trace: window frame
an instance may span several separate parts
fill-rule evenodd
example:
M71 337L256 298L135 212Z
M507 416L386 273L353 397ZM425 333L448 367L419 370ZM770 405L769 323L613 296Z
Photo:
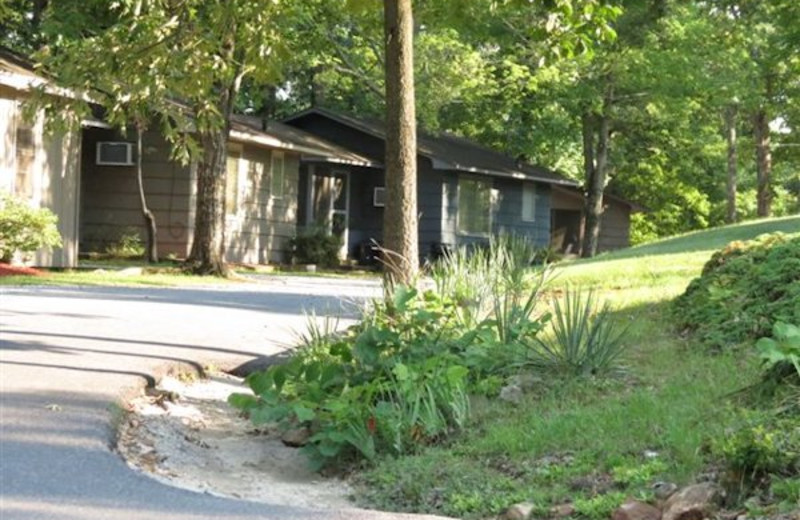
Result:
M486 237L491 236L493 227L493 210L494 200L493 190L494 188L492 180L472 175L459 175L457 183L457 195L456 230L458 235L463 236ZM488 197L488 207L487 230L481 231L462 229L462 213L464 210L461 203L462 189L462 182L470 182L485 186Z
M244 162L243 157L243 148L239 146L229 146L227 150L226 162L225 197L225 217L237 217L240 211L242 166ZM233 183L233 188L234 204L231 206L229 198L231 187L231 183ZM235 168L229 168L231 159L235 161ZM231 171L235 171L235 178L231 180Z
M537 200L538 190L535 182L531 181L523 181L521 196L522 196L521 211L521 220L524 222L535 222L536 218ZM526 197L526 193L530 193L530 198ZM526 212L526 207L532 211ZM529 205L526 205L526 200L529 201Z
M285 181L286 159L284 152L278 151L273 151L270 158L270 187L269 192L270 198L278 200L283 199L285 195ZM275 165L277 159L280 159L280 178L277 184L280 187L279 194L275 188L277 176L276 177Z
M13 180L14 194L19 197L29 200L33 198L35 193L34 180L34 176L36 168L37 154L37 145L35 128L31 126L18 123L14 129L14 176ZM23 148L20 137L23 132L27 134L27 142ZM26 160L25 169L22 168L23 159Z

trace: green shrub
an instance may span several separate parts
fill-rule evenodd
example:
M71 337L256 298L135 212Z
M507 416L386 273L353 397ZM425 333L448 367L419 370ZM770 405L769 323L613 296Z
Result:
M339 254L342 244L341 238L333 235L323 226L313 226L300 232L290 240L290 245L292 252L292 259L294 263L307 264L313 264L325 267L335 266L339 264Z
M789 236L779 233L761 236L748 242L735 241L714 254L704 267L702 275L691 282L683 295L676 299L673 307L679 326L694 333L695 337L706 345L717 348L727 348L769 335L775 322L800 323L800 236Z
M277 422L288 428L302 423L313 430L305 451L319 465L335 460L372 459L381 454L398 455L417 451L420 447L441 441L466 426L470 413L468 393L497 391L498 383L514 369L510 362L518 341L531 340L542 326L533 310L540 294L541 276L526 290L528 267L515 259L515 252L499 249L468 257L458 253L447 267L438 267L436 289L424 290L397 284L363 313L361 323L338 335L312 321L303 345L288 362L251 375L246 379L254 395L236 394L228 402L247 413L254 423ZM455 277L463 275L469 280L492 280L478 292ZM496 304L500 294L505 298L502 305ZM498 260L499 264L490 264L489 259Z
M724 437L712 443L713 454L722 462L725 472L723 482L734 497L743 498L755 491L768 489L772 478L796 476L800 470L800 418L796 415L779 416L772 413L760 412L746 412L743 418L742 424L737 428L728 432Z
M135 228L126 228L120 234L117 240L111 244L107 246L105 251L108 256L119 258L134 258L143 257L145 253L145 248L139 233Z
M616 368L619 359L626 347L625 340L626 330L618 327L613 323L610 308L607 303L601 306L592 292L582 293L580 289L567 289L562 300L554 297L553 304L552 335L540 337L536 336L529 347L525 363L540 368L575 375L596 375L606 373Z
M62 242L57 227L57 217L47 208L31 208L28 203L21 199L7 194L0 194L0 261L9 262L17 251L25 257L41 248L59 247Z

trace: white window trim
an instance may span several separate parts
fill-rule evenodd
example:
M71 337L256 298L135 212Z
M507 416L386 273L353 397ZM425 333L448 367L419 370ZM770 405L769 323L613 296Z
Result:
M248 173L246 166L246 162L243 157L243 146L236 144L229 144L226 157L226 173L225 192L226 201L225 214L227 219L236 219L241 212L243 189L243 181L246 182ZM227 207L227 187L229 180L227 176L229 172L227 172L227 160L235 157L237 176L235 190L236 188L236 208L231 208Z
M486 180L480 177L471 175L459 175L457 180L456 201L456 231L457 235L462 236L479 237L484 238L491 237L493 226L493 209L494 203L493 198L493 184L490 180ZM460 204L461 182L462 179L470 181L475 181L489 185L491 199L489 207L488 232L463 231L461 228L461 209Z
M284 198L285 194L285 184L286 162L286 158L284 152L277 151L273 151L270 157L270 162L269 195L271 199L279 200ZM276 194L274 190L275 164L275 159L280 159L281 170L280 187L280 193Z
M537 188L536 183L529 181L523 181L522 191L521 220L524 222L536 222L537 192L538 192ZM527 218L525 204L525 193L526 189L530 189L532 192L532 204L533 214L531 218Z

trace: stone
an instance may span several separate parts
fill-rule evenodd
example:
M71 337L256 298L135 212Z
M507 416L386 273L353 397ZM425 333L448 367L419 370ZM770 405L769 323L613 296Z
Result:
M661 510L654 506L646 503L634 500L628 500L612 513L612 520L661 520L662 515Z
M654 494L657 499L662 501L665 500L671 496L676 492L678 488L676 484L670 482L658 481L651 486L653 490Z
M664 504L662 520L702 520L711 516L714 512L722 495L721 489L713 483L706 482L685 487L676 492L669 497Z
M287 446L297 448L302 447L306 445L311 435L309 428L302 427L288 430L284 432L281 438L282 443Z
M503 520L525 520L531 517L534 506L532 503L526 502L514 504L503 513L500 518Z
M510 384L503 387L500 392L499 397L502 401L508 402L517 405L522 401L523 395L523 391L518 385L514 384Z
M550 511L551 516L558 518L562 518L571 516L576 512L574 505L571 503L567 503L565 504L561 504L553 507Z
M530 373L521 373L514 376L509 379L509 384L517 386L524 392L530 392L542 384L543 380L540 376Z

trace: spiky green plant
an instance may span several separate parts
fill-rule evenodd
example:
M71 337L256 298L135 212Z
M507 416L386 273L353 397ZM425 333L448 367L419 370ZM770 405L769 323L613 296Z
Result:
M567 288L562 299L554 298L551 334L543 336L537 334L529 346L526 364L545 369L576 375L592 375L608 373L619 367L618 362L627 347L625 340L627 329L616 326L612 319L610 307L607 302L600 304L592 290L584 292L579 289Z

